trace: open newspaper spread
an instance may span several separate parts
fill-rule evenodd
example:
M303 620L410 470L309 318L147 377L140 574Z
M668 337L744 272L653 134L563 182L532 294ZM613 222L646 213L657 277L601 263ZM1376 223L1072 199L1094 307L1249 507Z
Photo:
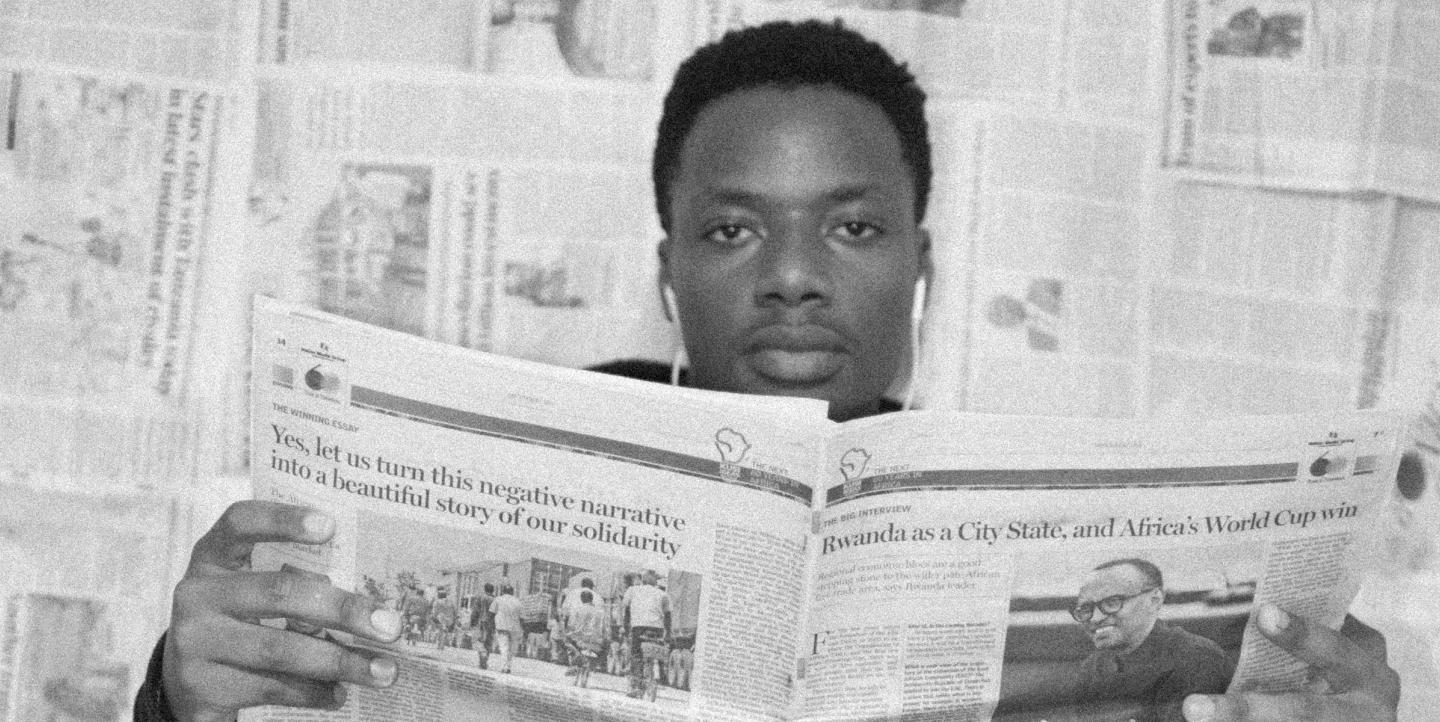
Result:
M1397 425L1384 414L1259 418L1169 424L907 412L833 425L818 402L711 394L485 355L263 298L255 305L253 466L255 496L316 505L337 516L338 533L324 546L261 545L257 567L293 565L401 611L406 629L388 651L401 657L399 679L390 690L355 688L337 713L259 708L245 719L1170 719L1185 692L1298 687L1306 669L1260 636L1250 621L1258 604L1270 601L1320 624L1338 625L1352 597L1368 524L1397 464ZM1115 578L1141 580L1129 588L1103 590ZM663 626L653 638L627 632Z

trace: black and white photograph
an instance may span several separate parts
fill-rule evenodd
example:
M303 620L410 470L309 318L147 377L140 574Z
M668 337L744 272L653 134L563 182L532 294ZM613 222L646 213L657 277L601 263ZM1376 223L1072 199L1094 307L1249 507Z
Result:
M1223 3L1212 11L1212 25L1206 46L1209 56L1288 59L1300 57L1306 49L1306 35L1312 3L1298 2L1266 3L1246 2L1242 1Z
M4 630L5 637L18 632L19 644L6 651L14 656L1 662L8 670L6 696L9 700L7 719L53 722L117 722L129 718L130 701L127 691L133 673L126 661L115 658L113 622L104 603L98 600L49 594L31 594L11 599L13 617L6 626L17 625L20 629Z
M700 603L701 575L655 563L640 563L543 544L525 543L457 528L396 519L361 516L360 525L387 529L387 533L360 535L356 551L357 591L400 614L403 627L400 639L390 646L397 652L467 670L485 670L490 674L520 677L589 690L591 694L635 698L679 710L687 706Z
M1163 549L1123 548L1077 550L1075 556L1021 555L1017 560L1008 622L997 721L1074 719L1090 722L1169 722L1182 719L1181 704L1189 694L1224 694L1232 677L1264 560L1253 544Z

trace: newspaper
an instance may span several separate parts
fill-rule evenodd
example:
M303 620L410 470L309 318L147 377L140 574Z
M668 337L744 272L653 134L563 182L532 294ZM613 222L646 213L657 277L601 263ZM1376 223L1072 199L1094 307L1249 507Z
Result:
M258 61L278 65L344 63L353 64L399 64L501 75L604 78L642 80L650 78L657 9L654 0L587 0L583 2L557 2L546 0L432 0L420 8L344 2L340 0L260 0Z
M305 568L407 614L407 631L388 651L403 658L396 688L355 690L336 718L891 719L943 714L968 719L1028 719L1076 705L1143 713L1136 703L1088 698L1074 680L1110 632L1071 619L1078 592L1107 561L1143 558L1163 571L1163 590L1152 597L1167 634L1199 635L1225 673L1217 689L1282 689L1303 684L1307 668L1261 637L1249 622L1258 603L1272 602L1323 625L1337 626L1356 590L1358 566L1373 536L1366 528L1391 486L1402 438L1394 417L1379 413L1241 418L1201 423L1140 423L912 412L832 425L815 402L730 397L524 363L450 347L263 298L255 305L254 495L315 505L337 515L339 532L321 549L273 544L257 549L257 565ZM521 653L509 657L509 642L479 644L485 586L539 599L547 623L527 629ZM618 624L627 609L641 615L636 586L663 589L671 614L668 647L635 645L645 675L629 681ZM573 594L585 588L611 624L587 674L567 677ZM248 719L282 719L286 713L259 710Z
M172 536L181 530L180 510L172 501L153 494L77 494L3 484L0 495L0 633L0 720L78 719L101 720L128 719L135 691L145 676L145 661L165 625L165 618L150 611L165 604L178 577Z
M1433 4L1407 1L1388 3L1292 0L1171 0L1167 36L1170 50L1166 116L1165 165L1277 187L1332 191L1375 191L1407 194L1435 201L1439 129L1433 121L1437 97L1432 77L1438 52L1431 42L1417 39L1437 23Z
M258 264L253 290L391 328L473 348L578 367L638 353L659 357L669 352L651 270L629 259L653 257L659 231L642 196L611 193L613 185L646 186L646 169L632 157L642 143L638 123L622 136L590 133L596 122L619 127L628 107L649 103L641 89L622 86L579 98L560 89L478 86L465 80L437 76L419 80L402 75L359 83L343 75L286 73L270 75L259 86L255 164L250 206L250 233ZM542 107L556 108L541 125L531 121ZM595 234L596 219L604 219L605 234Z
M187 417L184 401L193 391L193 367L212 368L197 349L195 327L203 293L200 279L210 244L216 154L227 98L219 85L194 79L134 76L18 64L0 69L0 108L8 133L0 159L0 190L8 200L0 214L0 331L9 341L0 374L0 399L9 441L0 455L0 478L35 476L135 487L166 483L193 470L197 425Z

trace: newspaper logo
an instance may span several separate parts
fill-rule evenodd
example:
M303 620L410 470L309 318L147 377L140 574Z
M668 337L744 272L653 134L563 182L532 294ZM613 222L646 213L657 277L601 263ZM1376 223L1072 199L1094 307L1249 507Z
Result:
M1333 449L1327 449L1311 461L1308 468L1309 475L1313 479L1320 479L1342 475L1349 469L1350 460L1342 454L1338 453Z
M294 368L280 364L274 364L272 367L272 382L276 385L288 389L294 389Z
M742 462L751 447L745 437L740 433L729 427L725 427L717 431L714 438L716 447L722 461L731 464L738 464Z
M339 389L340 379L336 374L322 369L320 365L316 365L306 372L303 377L305 386L312 391L333 394Z
M865 449L856 447L849 450L842 455L839 465L840 471L845 480L843 491L845 496L853 496L859 492L861 485L861 478L871 457Z
M1310 482L1319 482L1338 481L1346 479L1359 470L1361 460L1357 458L1354 438L1342 438L1341 433L1331 432L1322 440L1311 441L1306 445L1300 466L1300 476Z

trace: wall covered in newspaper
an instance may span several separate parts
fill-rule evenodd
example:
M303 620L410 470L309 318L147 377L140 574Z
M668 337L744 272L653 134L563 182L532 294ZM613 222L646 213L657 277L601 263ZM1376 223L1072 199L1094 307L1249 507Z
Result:
M1211 415L1405 403L1433 399L1440 357L1433 343L1440 304L1440 10L1432 0L1168 0L1141 9L1131 0L426 0L401 4L324 0L126 0L104 3L0 1L0 197L0 337L9 340L0 378L0 492L49 511L16 528L26 538L67 539L69 504L105 518L84 531L90 541L140 539L134 577L175 580L193 541L229 501L246 495L249 296L257 292L454 344L575 367L618 358L669 360L675 342L654 290L656 222L648 169L660 99L678 62L727 29L778 18L840 17L910 63L928 93L936 176L928 217L937 256L916 383L921 405L981 412L1116 417ZM24 581L9 608L65 615L80 637L110 628L102 682L132 690L168 609L168 588L118 584L96 559L86 572ZM54 549L5 543L0 579L45 566ZM159 500L160 520L108 507L112 495ZM25 495L46 489L48 506ZM1417 564L1434 572L1434 551Z

